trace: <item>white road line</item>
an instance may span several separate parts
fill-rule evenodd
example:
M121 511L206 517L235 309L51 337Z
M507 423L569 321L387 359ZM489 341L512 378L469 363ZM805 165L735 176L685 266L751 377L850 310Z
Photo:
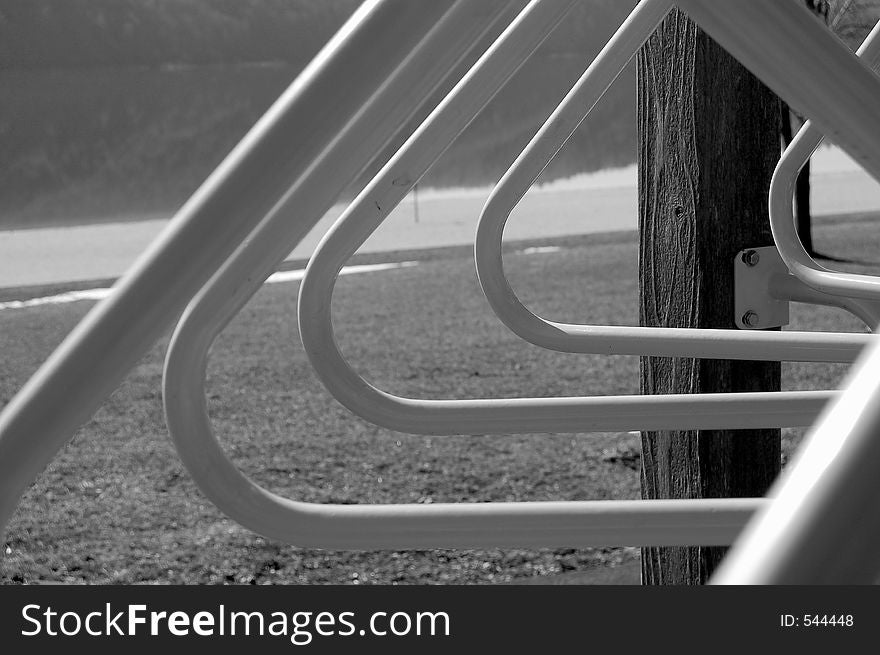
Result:
M86 290L72 291L50 296L20 300L0 302L0 310L20 309L52 304L63 304L85 300L91 300L95 301L107 298L112 292L112 288L96 288ZM407 261L405 262L389 263L366 265L356 265L344 267L340 272L339 276L376 272L411 267L419 264L415 261ZM305 269L282 271L273 274L266 280L266 284L300 281L304 277Z
M563 248L556 246L539 246L537 247L529 247L524 249L520 251L520 254L546 254L560 252Z

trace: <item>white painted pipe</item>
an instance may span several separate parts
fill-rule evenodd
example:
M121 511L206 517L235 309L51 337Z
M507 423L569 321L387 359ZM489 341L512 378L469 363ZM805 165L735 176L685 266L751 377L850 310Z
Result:
M539 176L594 107L671 7L672 3L660 1L651 6L652 11L632 14L596 58L511 166L493 190L482 212L478 225L475 244L475 260L479 282L493 311L506 326L523 339L535 345L560 352L728 359L828 362L852 362L874 337L866 334L749 331L710 329L690 329L567 324L546 320L530 311L518 298L503 270L502 240L504 228L510 214ZM844 305L870 321L875 314L863 312L858 303L825 299L827 304Z
M237 274L245 276L258 264L260 249L274 247L267 235L282 236L266 226L252 234L249 247L236 254L192 303L175 332L166 362L165 385L166 418L180 456L204 493L228 515L245 526L267 536L305 546L360 548L525 546L606 543L717 543L729 540L760 500L684 501L646 505L636 502L491 504L439 506L321 506L283 499L254 484L228 460L212 431L205 405L203 385L207 353L214 339L236 309ZM561 19L576 0L540 0L534 1L408 142L419 147L408 147L382 170L395 172L395 176L381 175L382 188L393 195L418 179L415 171L424 171ZM582 399L536 399L518 406L518 414L508 415L506 401L438 401L443 417L436 429L448 434L445 421L460 413L469 422L473 407L481 417L492 417L498 424L470 423L470 430L494 432L546 430L550 420L572 400L582 404ZM829 396L821 393L795 399L779 397L782 415L815 411ZM366 190L355 204L376 214L391 209L384 202L389 196L373 194L374 185ZM690 404L674 413L678 419L703 411L708 422L722 401L697 408ZM568 417L567 431L590 430L589 424L575 417ZM629 423L627 403L613 411L620 423ZM662 402L658 399L649 399L651 411ZM409 168L414 154L420 165ZM492 405L487 412L480 408L487 402Z
M859 318L869 329L874 330L880 323L880 306L874 302L842 295L836 295L819 291L805 283L790 273L772 275L768 281L768 290L769 295L779 300L840 308ZM875 336L869 337L871 341L876 340Z
M356 415L386 428L417 434L512 434L517 433L677 429L728 429L809 425L833 393L823 391L679 395L449 400L427 400L399 397L375 388L355 372L340 352L334 338L330 306L336 276L343 265L378 226L442 152L449 140L463 129L473 112L482 105L478 93L489 94L489 86L473 75L464 80L377 175L327 233L309 263L300 290L298 317L302 342L318 376L334 397ZM637 7L627 23L660 23L669 5L663 0L646 0ZM641 41L635 39L631 47L636 48Z
M438 31L447 39L440 50L435 39L431 55L439 58L437 66L430 65L419 72L435 83L459 57L458 51L445 56L450 44L459 44L455 32L444 26L444 16L468 0L413 3L408 0L370 0L364 3L170 222L165 230L116 285L115 292L91 311L0 413L0 530L7 522L25 489L84 421L85 422L154 342L167 329L196 292L287 192L306 177L316 161L332 153L343 137L365 144L345 152L358 171L373 161L380 146L390 142L400 129L398 121L381 119L384 115L400 118L397 107L402 98L382 91L407 70L406 62ZM416 83L417 92L427 94L435 85ZM503 7L497 2L484 2L484 13ZM468 27L458 23L452 26L473 37Z
M154 340L187 297L202 283L265 212L275 224L280 208L287 206L300 180L324 157L333 159L340 139L350 131L363 135L364 117L380 106L391 112L395 105L376 83L407 70L393 65L415 49L450 6L435 2L415 8L405 0L377 0L366 3L322 54L183 209L165 234L123 280L118 294L100 304L0 417L0 524L5 523L23 489L81 421L85 419ZM725 544L761 501L757 499L723 499L708 501L653 501L650 509L641 501L435 506L319 506L284 500L254 485L231 465L208 427L189 441L177 441L183 458L201 482L220 486L209 493L229 501L230 515L264 533L305 545L360 547L416 547L439 543L459 547L487 544L535 546L547 542L578 545L598 543ZM180 428L206 417L204 393L188 394L203 383L206 351L228 317L216 323L186 323L197 312L198 300L191 306L176 335L166 370L166 412L181 419ZM617 421L674 420L676 428L704 412L695 422L713 425L720 419L708 415L731 409L741 412L760 394L721 394L712 399L666 398L672 411L657 411L664 399L610 399L612 413L636 412L634 419L617 417ZM820 392L801 394L771 394L764 417L773 424L813 413L830 395ZM428 412L446 413L452 402L476 428L490 424L499 405L486 411L485 401L427 401L436 403ZM527 11L515 25L546 18L555 10L554 25L574 1L535 0L529 7L546 6L546 15ZM538 422L575 401L590 406L595 399L535 399L542 403ZM193 352L182 352L187 326L198 333ZM535 431L528 421L535 405L528 402L520 406L526 431ZM300 138L297 157L289 157L290 144L283 136ZM577 431L591 429L570 416L562 420ZM97 375L93 385L77 384L84 375ZM338 88L338 79L356 80L356 84ZM35 432L40 437L33 448L25 443ZM234 257L215 278L234 268ZM642 416L633 400L645 403ZM397 178L401 187L410 182L408 178ZM271 232L258 228L251 237ZM396 38L381 38L388 29ZM250 251L246 243L236 254ZM391 134L395 129L378 121ZM183 372L181 379L167 373Z
M873 301L873 315L877 315L877 303L880 299L880 277L860 274L830 271L816 262L803 247L797 232L796 220L793 213L792 200L800 171L825 138L814 121L807 121L798 132L780 159L773 176L770 189L770 217L772 232L780 254L788 269L805 284L820 292ZM872 65L880 64L880 23L877 23L858 51L859 56ZM873 328L880 319L876 319Z
M728 542L760 501L755 499L696 501L662 501L645 505L642 501L563 503L359 506L315 505L280 498L249 480L229 461L211 430L202 388L207 350L234 305L226 300L218 276L189 309L174 336L166 366L166 411L170 428L181 457L204 492L228 515L261 534L300 545L334 548L471 547L509 546L530 547L570 544L647 543L675 544ZM546 1L534 4L493 51L485 60L505 73L488 82L497 87L551 29L573 3ZM246 258L239 254L219 274L229 280L236 265L246 268ZM486 90L484 78L475 75L469 87ZM254 240L264 239L264 233L256 233Z

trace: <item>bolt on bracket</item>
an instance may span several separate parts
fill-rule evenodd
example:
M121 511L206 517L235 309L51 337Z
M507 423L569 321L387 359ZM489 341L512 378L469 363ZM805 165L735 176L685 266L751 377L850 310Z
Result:
M788 270L775 247L771 246L746 249L738 252L734 260L734 322L739 329L763 329L783 326L789 324L789 302L773 297L770 293L770 281L773 276L779 274L788 275Z

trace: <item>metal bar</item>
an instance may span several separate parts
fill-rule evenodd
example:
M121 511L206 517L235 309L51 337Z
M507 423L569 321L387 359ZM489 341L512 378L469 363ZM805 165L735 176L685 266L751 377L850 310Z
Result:
M559 352L728 359L828 362L852 362L874 337L870 335L838 333L778 332L587 325L569 324L549 321L533 313L520 301L504 273L502 250L503 231L510 214L542 172L596 105L623 69L670 9L672 1L649 4L646 11L633 12L588 68L511 166L493 190L481 214L476 234L475 257L478 278L488 302L499 319L518 336L533 344ZM847 303L847 308L863 309Z
M168 425L181 458L205 494L231 517L253 530L302 545L353 546L369 538L370 547L400 547L404 544L438 545L456 543L461 546L520 543L550 544L567 542L571 524L585 536L614 522L618 505L576 505L557 510L545 503L525 509L493 505L469 508L426 509L419 506L363 507L352 510L290 502L264 491L236 470L216 441L206 409L203 387L207 353L215 337L236 310L239 281L249 276L275 240L285 236L267 223L250 236L249 243L231 258L188 308L171 341L165 371L165 402ZM381 183L398 201L406 195L407 186L418 178L408 173L425 169L557 24L576 0L540 0L533 3L431 116L408 143L406 158L394 158L402 167L388 165ZM730 535L742 517L740 509L728 510L731 506L712 502L693 512L678 513L678 525L687 524L687 540L720 540L713 517L720 517ZM518 431L546 430L547 422L572 399L538 399L518 405L519 414L499 425L481 424L477 431L505 431L514 422ZM793 398L779 396L782 415L816 412L829 395L821 393ZM727 403L715 397L701 409L689 403L669 421L702 412L707 421ZM385 213L385 194L374 195L375 185L361 193L359 207L375 214L377 200ZM469 420L467 407L484 401L440 401L445 418L462 411ZM440 514L456 517L453 522L440 521L451 534L440 537L434 527L424 536L415 535ZM632 527L627 540L679 539ZM568 417L567 431L589 430L590 424L577 417ZM612 398L611 411L617 421L628 422L628 406L615 408ZM549 509L559 520L544 524L537 516ZM369 528L354 519L359 517L384 517ZM506 413L505 400L492 405L489 413ZM453 543L455 532L466 529L474 533ZM535 406L537 419L531 423L524 418ZM422 164L412 168L410 156L417 156ZM280 214L266 221L283 225ZM523 512L536 515L525 521L519 519ZM437 423L439 432L448 432L443 421ZM662 401L650 399L651 411ZM479 525L481 530L456 526ZM673 405L687 399L671 398ZM644 507L645 516L655 511ZM544 536L533 533L539 527Z
M773 297L780 300L841 308L859 318L869 329L873 329L880 325L880 307L871 302L846 296L837 295L821 292L806 284L790 273L771 276L768 282L768 293Z
M182 456L200 482L218 485L212 492L212 499L227 498L223 509L253 529L295 543L325 546L336 543L340 547L384 547L401 547L401 543L417 542L426 546L444 543L457 546L500 542L506 544L517 538L537 540L536 532L556 532L556 537L566 530L550 506L515 505L510 507L447 506L432 510L410 506L364 507L317 506L289 501L273 495L258 487L233 467L209 429L195 435L175 429L178 446L186 451ZM204 374L204 360L211 337L196 345L196 354L188 353L183 349L188 340L177 340L186 330L186 318L175 338L174 353L169 356L167 373L182 373L189 379L181 381L178 375L165 375L178 389L196 386ZM185 421L176 427L186 427L186 418L204 414L204 395L188 396L198 407L186 406L186 398L175 393L169 410ZM359 201L373 200L375 209L381 213L385 208L378 201L385 196L371 195L378 187L372 185L359 197ZM611 510L613 516L632 526L632 518L619 507ZM470 401L433 401L463 411ZM531 520L519 523L512 520L516 512L534 512ZM688 543L701 543L696 536L684 536L680 527L674 532ZM697 531L703 530L692 517L683 523ZM578 504L560 504L559 512L573 511ZM397 156L382 172L390 170L404 158ZM653 518L658 514L640 503L638 507ZM413 143L431 123L430 119L409 142ZM717 501L689 501L699 503L698 507L707 508ZM330 293L324 297L328 319ZM369 402L370 394L362 389L360 395ZM303 300L301 296L300 320L303 321ZM411 179L397 177L400 186L407 186L401 181ZM332 232L325 240L324 245L333 240ZM456 541L466 532L467 540ZM651 540L663 540L656 534ZM332 292L332 278L328 286Z
M711 582L717 584L867 584L875 582L880 574L880 513L877 502L877 485L880 456L880 346L875 345L866 354L849 378L845 394L824 413L794 460L769 492L772 502L756 516L724 561Z
M359 171L375 158L376 146L388 143L401 128L394 120L376 120L376 116L402 117L397 110L402 97L383 92L393 79L407 71L407 63L428 35L439 31L448 39L440 53L435 38L431 52L447 67L455 60L441 55L452 44L461 44L443 20L450 9L463 3L450 0L417 4L404 0L369 0L359 9L173 219L167 228L118 284L112 296L94 308L0 414L0 528L6 524L22 492L169 325L195 293L267 212L311 171L315 161L328 156L345 137L349 146L363 139L368 147L348 150L346 155ZM419 73L436 83L447 71L430 65ZM505 4L486 2L483 14L490 15ZM435 84L416 84L417 94L426 94ZM458 23L452 26L473 38L474 32Z
M213 447L204 454L209 463L223 472L230 503L223 509L249 529L268 538L306 548L358 550L452 548L466 549L485 548L604 547L611 545L727 545L733 541L751 517L764 503L764 499L641 500L549 502L457 503L453 504L325 505L293 501L276 495L258 486L233 466L225 467L226 458L216 459Z
M796 221L792 208L792 200L800 171L825 138L813 121L807 121L798 132L780 159L773 176L770 189L770 220L772 232L780 254L788 269L805 284L819 292L852 297L874 302L871 313L874 318L873 327L879 323L877 304L880 299L880 277L831 271L817 263L804 248L797 233ZM858 55L872 66L880 65L880 23L877 23L858 51Z
M395 105L382 80L407 69L391 53L395 47L411 53L451 4L419 5L416 11L406 0L375 0L365 5L326 50L182 210L170 228L124 279L116 294L91 314L0 417L0 524L5 523L23 489L80 422L86 418L164 328L170 318L265 213L270 215L250 237L268 234L267 221L276 222L309 175L340 154L339 145L374 121L379 107L391 112ZM223 486L233 517L267 535L305 545L332 547L424 547L438 543L452 547L619 544L718 545L727 543L762 501L758 499L724 499L692 501L632 501L414 506L319 506L286 500L261 489L235 469L208 428L193 438L176 436L182 457L197 477ZM665 397L580 399L514 399L487 408L493 401L429 401L430 407L416 406L420 401L399 398L395 410L416 410L405 421L462 411L472 428L492 426L497 409L516 403L525 431L532 431L575 402L589 414L598 399L614 414L635 412L635 418L616 416L617 424L660 419L679 427L695 413L699 424L715 425L714 412L744 412L760 394L719 394L712 398L665 398L668 409L657 412ZM204 394L174 393L178 389L201 388L208 346L228 316L213 324L190 322L211 284L189 309L175 337L166 366L166 412L184 421L206 417ZM773 424L813 413L830 395L823 391L792 394L768 394L765 419ZM534 0L529 7L548 7L545 15L525 12L516 25L553 18L554 26L575 0ZM578 432L590 428L574 411L558 423ZM356 91L334 88L340 70L358 82ZM296 164L282 157L292 145L278 141L278 137L298 138ZM195 353L182 352L187 330L196 331ZM82 392L77 382L82 375L97 375L96 384ZM256 213L235 226L236 211L256 208ZM41 435L35 448L26 447L27 431ZM392 170L407 158L396 157L384 170ZM503 83L500 68L487 83ZM45 406L61 407L54 415L46 418ZM491 50L497 56L517 54L500 48ZM299 109L307 120L297 123L292 117ZM126 312L140 316L142 325L126 318ZM236 267L228 264L210 283ZM406 187L411 179L397 177L398 186ZM250 250L246 242L234 257ZM414 137L425 138L424 125ZM360 197L372 199L369 187ZM299 236L302 224L289 232ZM396 38L382 38L385 29ZM182 380L168 373L184 372ZM598 420L615 421L611 414Z
M439 156L450 139L461 130L481 103L476 102L476 94L494 92L476 70L466 77L369 184L325 236L310 261L301 285L298 314L302 343L318 376L335 398L358 416L386 428L417 434L503 434L660 429L736 429L809 425L833 393L818 391L687 395L447 400L425 400L399 397L375 388L354 371L339 350L334 338L330 303L338 271ZM661 0L646 0L640 3L629 20L636 21L647 15L656 25L669 5ZM192 346L180 349L185 353L193 352Z

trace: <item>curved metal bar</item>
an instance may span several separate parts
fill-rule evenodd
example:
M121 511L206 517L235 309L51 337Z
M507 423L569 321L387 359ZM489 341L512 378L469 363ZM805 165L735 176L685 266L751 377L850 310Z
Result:
M806 251L797 232L796 220L793 213L792 200L800 171L825 138L813 121L807 121L799 131L783 154L772 177L770 192L770 219L772 232L782 259L791 272L805 284L821 292L871 301L870 306L872 316L877 317L880 298L880 277L867 275L832 271L818 264ZM880 23L879 21L858 50L858 55L873 66L880 64ZM876 318L873 328L880 322L880 318Z
M535 345L560 352L730 359L824 362L852 362L874 337L866 334L753 331L588 325L569 324L549 321L533 313L519 300L504 272L502 249L503 230L510 214L549 163L592 110L653 30L651 23L630 18L607 44L510 167L492 192L484 207L478 225L475 244L475 259L478 278L488 302L499 319L518 336ZM869 322L878 314L854 301L837 300L813 294L810 301L842 306L862 317L872 329L877 322ZM778 286L777 291L787 290L789 286Z
M113 298L97 307L0 416L0 524L5 523L24 487L163 330L193 290L198 288L266 212L270 213L251 236L254 243L269 234L312 174L338 159L339 145L372 125L384 139L394 132L394 126L377 119L378 107L392 98L382 93L387 82L408 70L397 62L408 57L428 33L436 35L452 3L435 2L417 6L405 0L369 0L176 217L171 227L124 279ZM305 522L288 528L307 542L320 533L339 544L337 528L345 528L344 546L351 546L351 528L371 529L348 519L373 518L410 544L423 543L411 530L428 529L424 523L438 517L432 508L405 506L351 508L292 503L262 491L238 473L223 469L225 456L208 428L191 441L178 443L187 466L217 487L212 491L235 507L265 509L263 515L236 517L243 523L292 519ZM652 511L639 501L612 502L610 514L596 529L625 531L632 539L633 522L665 514L653 544L722 544L761 501L754 499L712 501L659 501ZM173 343L166 366L166 413L181 419L178 428L206 417L204 394L190 392L203 381L207 350L223 323L190 322L214 285L251 254L249 241L242 245L187 311ZM582 519L602 512L572 504L541 503L500 508L500 516L490 522L500 543L536 543L535 530L576 542L579 535L595 535ZM481 542L490 509L437 506L449 521L438 529L451 531L450 545ZM813 411L829 394L798 394L799 406L780 409L775 421L801 411ZM224 308L232 308L241 298L240 289L255 285L246 270ZM353 170L370 159L374 148L348 152ZM387 536L372 534L361 541L377 548ZM287 233L295 241L312 215ZM694 529L692 534L675 525L669 534L669 517ZM341 70L355 85L338 88ZM713 411L712 405L697 401L696 411ZM394 27L395 39L376 38L389 30ZM554 0L535 0L532 5L552 6ZM197 346L189 353L183 348L192 338ZM696 513L707 522L694 527ZM606 534L601 543L618 541ZM89 376L89 386L78 383ZM384 110L394 112L395 102Z
M391 121L375 120L375 116L396 115L399 99L382 94L383 87L407 70L406 63L430 33L436 34L448 12L464 0L414 3L409 0L367 0L174 217L165 230L117 284L111 297L97 304L0 413L0 530L7 522L25 489L83 422L87 420L151 345L163 334L194 295L259 222L293 187L297 189L317 161L333 153L338 143L355 133L345 159L359 169L375 159L376 145L389 143L401 125ZM436 73L431 60L423 72L429 80ZM440 55L438 65L449 66L452 60ZM486 12L498 4L485 1ZM454 32L445 34L457 44ZM410 78L419 89L423 82ZM470 26L461 30L472 35Z
M256 286L250 271L259 266L261 249L278 247L272 236L280 237L283 222L277 214L252 236L251 243L228 262L188 308L171 340L164 377L164 401L169 428L182 460L204 493L230 517L265 536L306 546L331 548L520 547L622 543L643 544L722 544L730 541L762 499L732 499L689 501L600 501L565 503L490 503L486 504L357 506L321 505L291 501L263 489L243 475L226 456L210 428L203 388L207 354L216 336ZM498 88L566 13L576 0L539 0L529 8L482 61L493 62L492 67L478 65L468 79L470 89L486 93L489 87Z
M325 236L308 265L301 287L298 313L302 342L317 374L333 396L354 413L371 422L390 429L419 434L464 434L601 431L648 429L725 429L786 426L809 424L833 392L804 392L601 397L452 400L422 400L395 396L373 387L353 370L339 350L334 337L330 308L336 276L349 257L355 252L442 152L440 135L446 133L445 111L455 118L464 115L458 104L463 101L460 86L445 100L359 196ZM669 2L648 0L639 5L627 22L642 21L656 25L664 18Z
M279 248L271 238L274 229L266 228L254 234L249 249L243 249L224 267L188 309L173 338L165 370L165 405L169 426L181 457L204 492L232 518L267 536L307 546L368 548L445 546L461 547L620 543L697 541L716 543L729 541L760 501L755 500L671 503L646 506L638 502L554 503L360 507L298 503L271 494L243 476L226 457L211 431L202 390L206 357L212 341L241 303L241 297L230 299L230 288L240 273L247 281L244 286L255 288L250 271L261 250ZM521 35L548 33L573 3L555 1L544 2L544 12L530 12ZM530 51L529 40L510 39L494 60L507 72ZM272 225L283 225L280 213L272 221ZM681 525L700 527L681 532ZM234 296L247 296L234 287Z

